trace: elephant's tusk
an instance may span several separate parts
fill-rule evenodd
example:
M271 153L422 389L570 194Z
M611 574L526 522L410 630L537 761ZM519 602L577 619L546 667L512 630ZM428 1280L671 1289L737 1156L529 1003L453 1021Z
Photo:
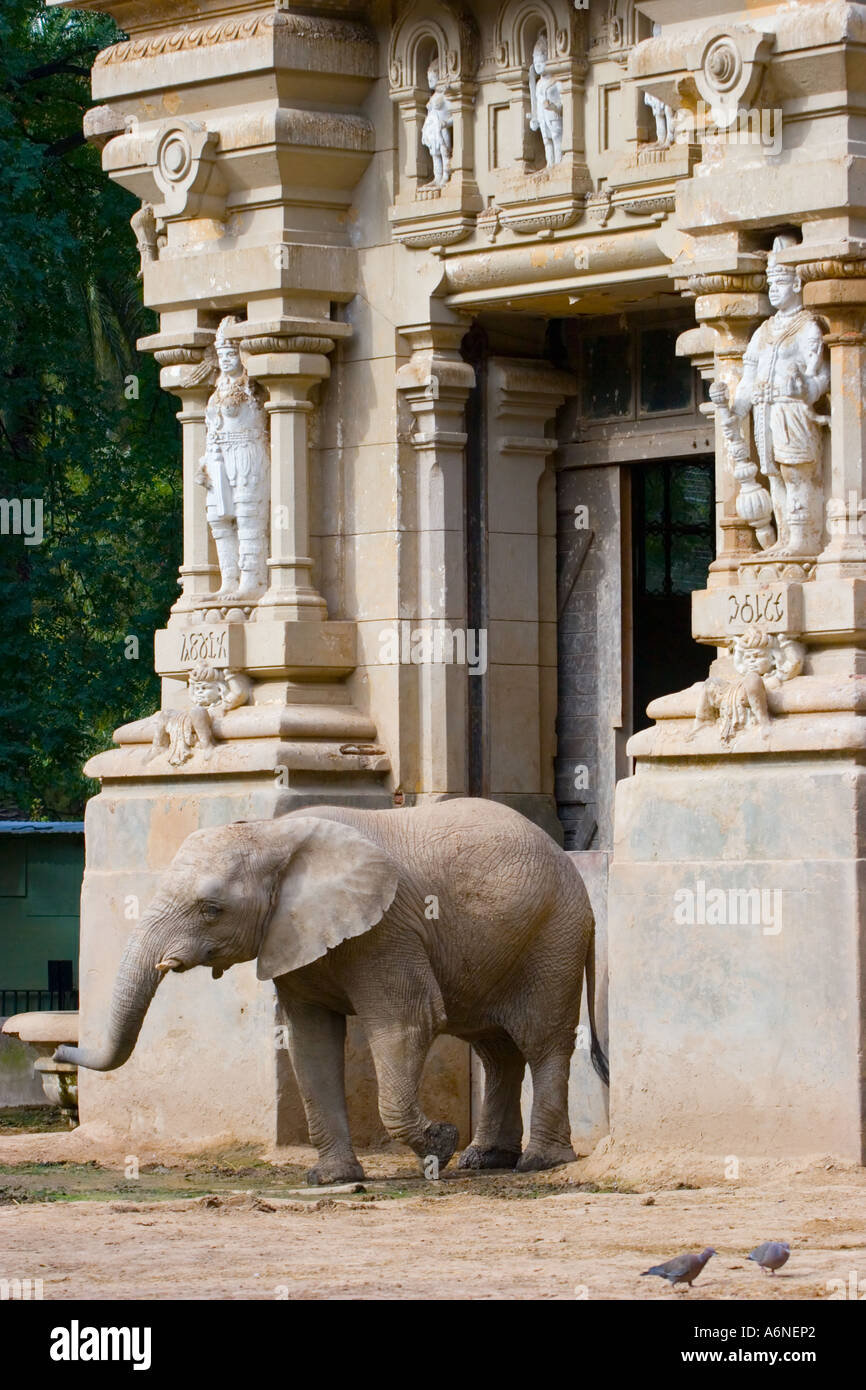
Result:
M163 974L175 968L180 962L174 958L170 958L160 961L155 967L158 973Z

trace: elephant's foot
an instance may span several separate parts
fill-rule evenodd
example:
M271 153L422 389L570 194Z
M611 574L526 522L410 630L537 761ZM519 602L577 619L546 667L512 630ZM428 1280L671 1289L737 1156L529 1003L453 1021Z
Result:
M494 1147L483 1149L471 1144L462 1153L457 1166L462 1170L503 1169L513 1170L517 1167L521 1157L520 1151Z
M307 1172L306 1181L311 1186L363 1181L365 1177L364 1171L360 1163L354 1157L341 1159L336 1157L332 1159L321 1159L316 1166Z
M553 1144L543 1148L531 1145L524 1151L517 1165L517 1172L529 1172L545 1170L564 1164L577 1161L577 1156L573 1149L570 1145Z
M459 1136L458 1127L448 1122L435 1122L429 1124L423 1133L421 1146L417 1151L422 1163L431 1156L437 1158L439 1171L445 1168L457 1147Z

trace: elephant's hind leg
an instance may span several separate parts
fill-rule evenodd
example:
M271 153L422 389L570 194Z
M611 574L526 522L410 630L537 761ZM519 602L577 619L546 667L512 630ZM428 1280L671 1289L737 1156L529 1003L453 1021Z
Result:
M310 1141L318 1152L318 1163L307 1175L311 1185L362 1180L365 1174L354 1152L349 1130L345 1092L345 1052L346 1020L344 1016L321 1006L293 998L278 986L280 1000L288 1027L289 1051L308 1125Z
M517 1166L519 1171L536 1171L575 1161L577 1157L571 1144L568 1110L568 1081L573 1044L573 1033L559 1040L553 1039L547 1050L539 1055L530 1054L528 1058L532 1077L533 1097L530 1126L530 1141Z
M510 1037L504 1031L473 1041L473 1049L484 1065L484 1095L481 1115L470 1145L462 1154L458 1166L462 1169L514 1169L520 1160L523 1126L520 1103L521 1086L526 1063L524 1058Z

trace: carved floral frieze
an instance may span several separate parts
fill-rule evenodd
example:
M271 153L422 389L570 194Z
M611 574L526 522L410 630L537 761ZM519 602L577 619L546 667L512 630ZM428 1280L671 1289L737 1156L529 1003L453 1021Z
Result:
M161 56L207 48L226 43L256 39L279 30L294 37L322 42L349 43L369 46L371 39L370 31L363 25L341 20L310 16L276 10L244 19L226 20L208 25L197 25L144 38L124 41L106 48L95 59L95 66L107 66L153 59Z

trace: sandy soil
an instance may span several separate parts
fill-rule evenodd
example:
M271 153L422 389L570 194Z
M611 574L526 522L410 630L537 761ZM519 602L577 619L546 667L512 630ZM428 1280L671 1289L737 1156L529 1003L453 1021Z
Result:
M866 1295L866 1170L822 1156L783 1165L744 1164L739 1181L723 1181L720 1164L679 1155L627 1155L603 1145L589 1158L542 1175L445 1176L437 1185L423 1182L405 1152L361 1155L369 1178L364 1193L296 1195L312 1151L284 1149L264 1162L255 1154L138 1155L143 1166L158 1156L159 1166L132 1183L123 1180L123 1155L77 1133L0 1138L0 1278L43 1278L45 1299L652 1299L827 1299L854 1275ZM672 1293L662 1280L640 1277L641 1269L677 1253L707 1244L718 1250L692 1290ZM771 1279L743 1257L765 1239L788 1239L794 1251L786 1268ZM32 1200L48 1186L65 1193L67 1200Z

